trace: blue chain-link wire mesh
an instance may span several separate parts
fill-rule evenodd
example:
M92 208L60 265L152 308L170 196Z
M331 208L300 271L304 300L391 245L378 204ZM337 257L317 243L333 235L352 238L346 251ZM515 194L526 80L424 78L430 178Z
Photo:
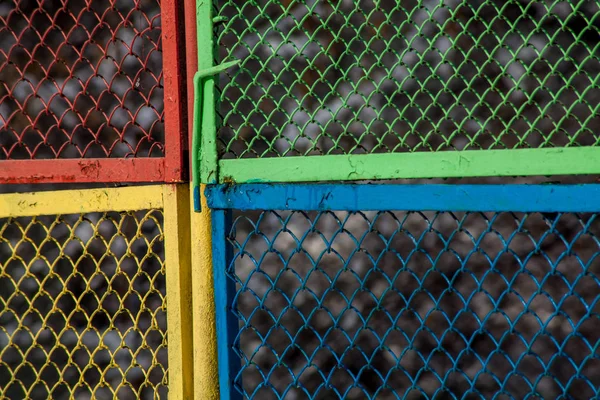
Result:
M227 18L216 34L220 52L218 61L241 60L240 67L222 76L220 88L222 126L218 134L221 158L266 157L325 154L351 154L476 149L508 149L599 145L598 97L600 93L597 77L600 67L598 48L600 41L600 5L597 1L449 0L384 1L380 0L341 1L293 0L215 0L217 16Z
M242 365L233 388L249 399L301 399L486 398L568 398L587 399L600 395L600 357L597 351L600 340L599 290L600 286L600 221L597 214L364 212L263 212L237 212L227 238L234 251L225 273L237 285L230 311L239 320L239 330L232 348Z

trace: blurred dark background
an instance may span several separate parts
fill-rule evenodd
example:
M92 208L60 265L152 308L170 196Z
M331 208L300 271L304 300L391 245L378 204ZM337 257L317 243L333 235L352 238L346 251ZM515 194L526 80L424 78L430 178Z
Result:
M305 398L323 384L316 398L419 398L490 397L504 388L506 398L523 398L530 391L543 398L592 398L599 385L597 292L598 221L595 215L446 214L393 212L377 214L239 213L230 238L240 256L229 276L248 286L239 296L240 348L246 368L242 390L269 399L289 388L285 398ZM599 1L482 1L218 0L215 13L230 20L218 26L219 60L242 59L242 65L221 77L219 147L223 158L417 151L440 151L598 145ZM163 397L167 394L162 213L153 211L0 220L0 392L7 398L62 398ZM163 156L164 134L159 0L63 1L8 0L0 4L0 159ZM430 181L426 182L595 182L597 177L504 178ZM61 186L2 186L2 193L67 187Z

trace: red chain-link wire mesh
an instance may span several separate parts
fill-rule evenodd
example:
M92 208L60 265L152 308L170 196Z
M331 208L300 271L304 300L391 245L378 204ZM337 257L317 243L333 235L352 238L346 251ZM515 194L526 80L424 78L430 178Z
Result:
M1 0L0 5L0 159L102 158L141 157L164 157L163 81L162 64L160 0Z

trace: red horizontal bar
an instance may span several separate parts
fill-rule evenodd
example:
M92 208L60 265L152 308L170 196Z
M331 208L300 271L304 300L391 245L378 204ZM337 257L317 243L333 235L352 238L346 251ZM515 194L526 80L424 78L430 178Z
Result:
M0 161L0 184L63 183L81 183L104 182L110 183L123 182L165 182L164 158L138 158L118 159L59 159L37 160L6 160Z

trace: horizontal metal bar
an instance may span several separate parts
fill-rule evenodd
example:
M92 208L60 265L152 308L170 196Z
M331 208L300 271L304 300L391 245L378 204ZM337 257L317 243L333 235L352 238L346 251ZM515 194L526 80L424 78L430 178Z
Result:
M107 183L116 182L159 182L175 180L165 177L164 166L165 158L128 158L124 159L58 159L36 160L8 160L0 161L0 184L39 183L80 183L103 182Z
M22 193L0 194L0 218L9 217L76 214L81 213L115 211L132 211L159 208L163 208L163 190L161 185L78 190L65 190Z
M294 182L340 181L379 179L507 176L532 176L584 174L600 174L600 147L574 147L572 148L550 148L503 150L479 150L349 155L338 155L245 159L228 159L219 161L219 183Z
M261 210L329 210L374 211L385 210L486 211L543 212L600 212L600 184L568 185L447 185L433 184L427 185L373 184L358 185L354 184L242 184L238 185L209 185L205 191L209 207L216 209Z

